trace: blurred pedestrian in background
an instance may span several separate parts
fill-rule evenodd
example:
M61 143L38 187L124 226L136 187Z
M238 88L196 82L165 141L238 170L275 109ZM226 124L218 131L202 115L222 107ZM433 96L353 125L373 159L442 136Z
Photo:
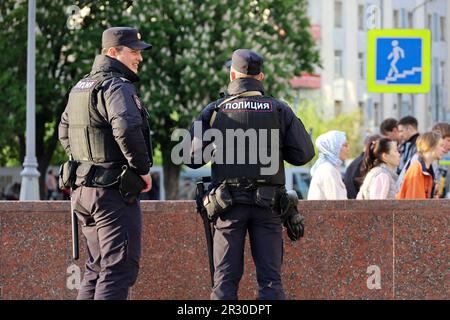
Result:
M19 200L21 184L17 182L13 182L15 183L11 183L5 187L5 199L8 200Z
M417 138L417 153L411 160L411 164L406 172L399 192L396 197L398 199L422 199L433 198L435 193L435 185L434 181L435 175L432 165L433 161L440 159L445 154L444 141L439 133L435 132L427 132Z
M348 156L349 146L345 133L340 131L330 131L319 136L316 140L316 144L319 154L319 158L318 159L311 169L311 174L312 178L308 194L308 200L330 200L347 199L347 191L340 172L339 168Z
M397 142L386 138L382 138L372 142L366 150L364 158L364 172L363 170L364 181L358 194L356 199L395 199L397 191L396 188L396 181L398 178L396 171L400 161L400 154L398 151Z
M417 119L411 116L404 116L398 123L398 128L399 136L401 143L400 149L401 157L400 164L396 173L401 174L402 170L406 171L409 165L411 159L415 154L417 150L416 145L416 141L419 135L418 128L418 123Z
M397 170L397 174L399 175L396 188L399 190L406 172L409 167L412 157L417 153L416 141L419 135L418 129L418 123L417 119L411 116L404 116L398 123L398 127L399 135L401 143L399 149L401 156L400 160L400 164Z
M448 172L449 170L449 165L448 161L444 162L441 158L441 161L433 163L433 169L436 175L437 193L439 198L450 198L450 176ZM445 122L441 122L433 125L432 131L440 133L444 141L445 154L450 153L450 124Z
M47 174L46 180L47 194L47 200L55 200L57 195L57 183L56 178L53 172L53 170L49 170Z
M380 125L380 134L389 139L398 142L396 143L400 143L401 141L398 129L398 122L396 119L392 118L386 118Z
M373 135L369 135L365 138L364 143L364 149L358 157L353 160L347 168L345 172L344 179L344 183L346 187L347 191L347 195L348 199L356 199L358 193L363 182L364 178L363 173L364 155L367 149L371 144L374 141L381 138L381 136L377 134Z

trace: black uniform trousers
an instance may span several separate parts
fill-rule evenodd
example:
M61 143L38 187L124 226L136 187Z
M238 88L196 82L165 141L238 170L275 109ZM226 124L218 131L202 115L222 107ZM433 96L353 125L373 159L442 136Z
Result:
M85 273L77 296L77 300L120 300L127 299L129 289L136 281L139 269L139 263L141 251L142 216L138 200L130 205L125 203L117 189L92 188L81 186L74 191L72 196L73 208L82 226L82 231L87 241L87 248L88 258L85 265Z
M255 265L259 289L257 299L267 299L272 300L285 299L281 278L281 269L283 257L283 245L281 220L278 213L271 209L248 205L238 204L233 207L216 221L214 236L214 263L215 269L213 289L211 295L212 300L234 300L238 298L237 292L244 268L244 256L245 238L248 230L252 255Z

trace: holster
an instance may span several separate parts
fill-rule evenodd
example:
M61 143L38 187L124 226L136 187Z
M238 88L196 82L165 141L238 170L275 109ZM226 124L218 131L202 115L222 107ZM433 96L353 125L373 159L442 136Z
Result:
M258 186L254 193L254 203L259 206L265 208L272 208L276 207L277 201L277 199L279 196L280 187L276 186Z
M75 189L76 171L79 164L78 162L73 160L69 160L61 165L59 171L59 180L58 185L60 189L64 189L69 188Z
M228 211L234 204L233 199L227 185L225 183L221 183L221 184L214 188L208 193L204 196L203 201L203 205L206 210L208 217L211 221L215 221L220 215Z
M141 192L146 186L145 181L132 169L125 165L122 168L122 172L119 178L119 190L122 197L125 202L129 204L134 203Z

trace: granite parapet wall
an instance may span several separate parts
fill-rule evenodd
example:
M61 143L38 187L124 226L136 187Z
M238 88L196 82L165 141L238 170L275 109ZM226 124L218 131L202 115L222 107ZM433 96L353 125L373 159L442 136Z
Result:
M404 201L349 201L300 201L299 207L306 217L306 233L304 238L294 244L285 236L283 279L287 299L449 299L448 260L450 200ZM61 201L45 202L9 202L0 202L0 299L74 299L84 267L83 262L86 256L84 248L84 238L80 236L80 260L72 261L71 253L70 203ZM206 246L201 219L195 211L195 203L191 201L143 201L143 247L141 268L137 282L130 292L130 299L209 299L210 283ZM239 295L241 299L255 299L257 292L256 274L247 242L245 273L240 286Z

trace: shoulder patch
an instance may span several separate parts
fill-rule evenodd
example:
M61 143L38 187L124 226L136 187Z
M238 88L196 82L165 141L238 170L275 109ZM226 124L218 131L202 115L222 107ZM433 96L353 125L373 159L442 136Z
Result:
M97 80L89 79L82 79L75 85L73 89L77 91L83 91L91 89L93 85L97 82Z
M237 100L233 100L224 104L223 109L224 112L272 112L273 108L271 100L263 100L239 99Z
M132 95L135 103L138 109L141 110L142 108L142 103L139 98L136 94L134 94Z

